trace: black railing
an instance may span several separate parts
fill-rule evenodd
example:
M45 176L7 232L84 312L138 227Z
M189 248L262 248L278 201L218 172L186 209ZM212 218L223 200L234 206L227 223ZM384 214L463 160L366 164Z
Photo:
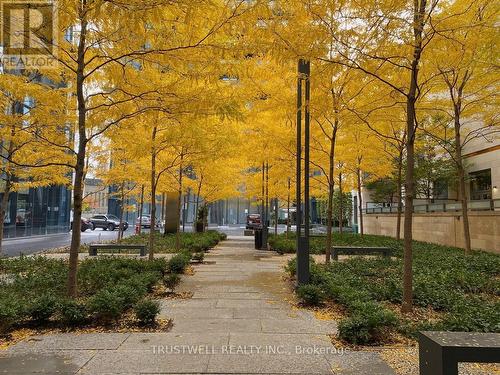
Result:
M449 201L445 202L419 203L413 205L413 212L416 213L451 212L455 212L462 211L462 203L459 201ZM490 200L468 201L468 211L500 211L500 199L494 199ZM362 211L367 214L389 214L398 212L397 204L380 204L368 202L366 208ZM403 206L403 213L405 209Z

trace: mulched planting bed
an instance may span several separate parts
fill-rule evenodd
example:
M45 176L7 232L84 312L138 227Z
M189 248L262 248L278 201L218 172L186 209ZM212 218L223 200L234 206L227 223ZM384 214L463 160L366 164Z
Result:
M402 296L402 272L403 268L402 243L388 237L366 236L351 234L335 235L334 244L345 245L388 246L394 250L394 257L385 259L381 257L348 257L339 262L333 262L329 265L312 263L311 268L311 283L297 290L298 296L307 304L334 302L345 308L346 317L339 321L339 339L346 343L357 345L376 345L398 342L407 338L412 339L419 330L431 330L493 332L500 332L500 255L479 251L467 256L462 249L414 241L414 311L410 314L400 314L400 307ZM284 242L288 248L294 239L286 239L283 235L273 239L273 248ZM295 259L288 263L287 269L292 277L295 273ZM317 250L324 246L324 242L320 245L315 244ZM315 238L314 241L325 240Z
M0 259L0 341L9 341L13 337L12 332L24 329L33 330L37 332L74 330L81 331L115 331L119 330L164 331L170 324L168 320L155 320L161 308L155 294L161 291L167 298L187 298L188 293L178 295L173 292L180 280L179 273L183 273L189 266L191 254L181 253L168 260L160 258L151 261L118 257L103 257L96 259L87 259L79 263L77 278L78 282L78 295L74 298L66 297L66 286L69 266L67 260L51 259L43 256Z

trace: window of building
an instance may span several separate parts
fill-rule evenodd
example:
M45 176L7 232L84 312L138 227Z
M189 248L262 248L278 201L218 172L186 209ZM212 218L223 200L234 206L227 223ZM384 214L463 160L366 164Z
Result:
M434 181L433 190L433 195L435 199L447 199L449 198L448 193L448 181L444 179L438 179Z
M492 190L491 169L488 169L469 173L470 181L470 193L471 200L488 200L492 199Z

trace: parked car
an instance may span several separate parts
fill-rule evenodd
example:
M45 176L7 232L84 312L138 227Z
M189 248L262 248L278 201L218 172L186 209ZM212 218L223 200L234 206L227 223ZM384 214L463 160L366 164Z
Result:
M252 230L260 228L262 223L260 214L248 214L247 217L246 229L252 229Z
M89 219L81 217L81 231L84 232L88 229L93 230L91 231L95 230L95 226L94 225Z
M89 229L94 231L95 227L91 221L89 219L82 217L81 220L81 228L80 226L81 232L84 232ZM73 219L71 216L70 227L71 228L73 228Z
M144 228L151 228L151 216L149 215L142 215L142 219L141 216L137 217L135 224L137 226L141 225L143 229ZM161 227L161 223L157 218L156 223L156 227Z
M113 231L120 226L120 219L114 215L106 214L108 215L97 215L93 216L90 220L95 228L101 228L104 230L108 230ZM123 230L127 230L129 225L126 221L123 221Z

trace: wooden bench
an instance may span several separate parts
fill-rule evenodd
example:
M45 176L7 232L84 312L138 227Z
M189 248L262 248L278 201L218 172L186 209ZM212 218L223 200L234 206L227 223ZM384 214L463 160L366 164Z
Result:
M458 363L463 362L486 363L496 363L500 362L500 334L496 333L454 332L427 332L419 332L419 357L420 375L458 375Z
M338 260L338 256L340 253L350 255L369 255L375 253L381 253L385 257L391 256L392 252L392 248L382 247L350 246L332 246L332 257L334 260Z
M135 249L139 250L140 254L140 256L144 256L147 254L146 245L140 244L90 244L89 247L89 256L97 256L98 249L109 249L113 250L130 249Z

